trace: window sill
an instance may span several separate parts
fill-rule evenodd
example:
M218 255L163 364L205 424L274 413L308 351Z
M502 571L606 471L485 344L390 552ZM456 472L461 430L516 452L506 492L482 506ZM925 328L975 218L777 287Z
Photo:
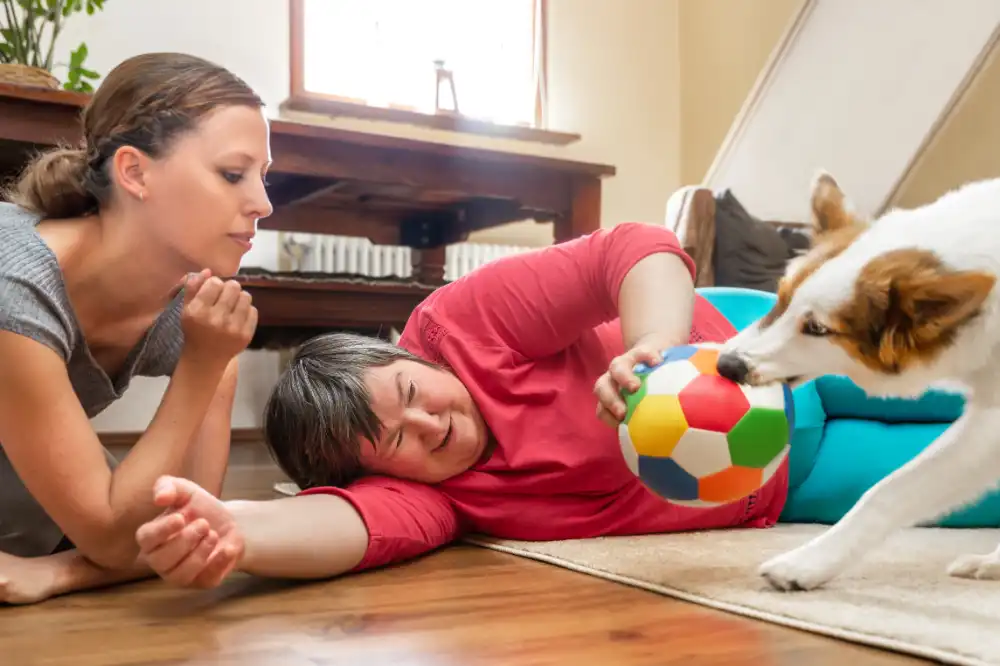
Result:
M393 122L461 133L564 146L580 140L579 134L554 131L524 126L498 124L478 119L445 113L435 114L424 113L408 109L372 106L360 103L313 93L306 93L292 96L281 104L281 109L326 115Z

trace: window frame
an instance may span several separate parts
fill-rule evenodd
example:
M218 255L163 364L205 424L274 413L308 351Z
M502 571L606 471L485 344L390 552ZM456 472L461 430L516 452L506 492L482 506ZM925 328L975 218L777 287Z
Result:
M305 59L304 0L289 0L290 52L290 97L281 105L283 109L333 116L341 116L414 125L448 131L558 145L567 145L581 139L579 134L551 130L544 127L544 100L536 98L534 126L500 124L451 112L427 113L406 109L368 105L364 101L306 90L304 81ZM541 70L543 79L547 77L547 0L535 0L540 6L542 44L541 53Z

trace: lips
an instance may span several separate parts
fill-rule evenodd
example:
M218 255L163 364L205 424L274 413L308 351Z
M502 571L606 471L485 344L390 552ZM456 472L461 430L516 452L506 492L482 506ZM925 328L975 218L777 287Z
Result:
M252 242L255 234L251 233L246 233L244 234L229 234L230 239L231 238L247 250L252 249Z

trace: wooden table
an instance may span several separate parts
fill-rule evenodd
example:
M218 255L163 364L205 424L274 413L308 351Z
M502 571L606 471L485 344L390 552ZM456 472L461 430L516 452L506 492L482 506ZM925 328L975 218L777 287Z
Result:
M602 179L616 172L611 166L430 142L338 129L285 120L271 120L273 165L269 175L269 193L276 212L258 224L263 229L358 236L376 243L407 245L414 249L414 272L411 280L385 280L273 274L251 271L241 276L260 309L260 332L252 347L291 343L288 337L333 328L369 331L402 325L411 309L443 281L445 247L467 239L470 232L526 219L553 223L556 243L599 229ZM0 84L0 175L10 175L22 167L33 150L59 143L77 143L82 136L78 116L89 96Z

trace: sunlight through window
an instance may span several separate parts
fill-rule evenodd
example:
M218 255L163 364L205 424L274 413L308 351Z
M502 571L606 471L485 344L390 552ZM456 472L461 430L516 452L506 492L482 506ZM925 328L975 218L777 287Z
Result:
M436 85L435 61L440 60L452 71L461 115L507 124L534 125L535 113L535 86L533 20L534 0L306 0L304 7L304 84L306 91L370 105L434 113ZM441 107L452 109L449 86L441 85Z

